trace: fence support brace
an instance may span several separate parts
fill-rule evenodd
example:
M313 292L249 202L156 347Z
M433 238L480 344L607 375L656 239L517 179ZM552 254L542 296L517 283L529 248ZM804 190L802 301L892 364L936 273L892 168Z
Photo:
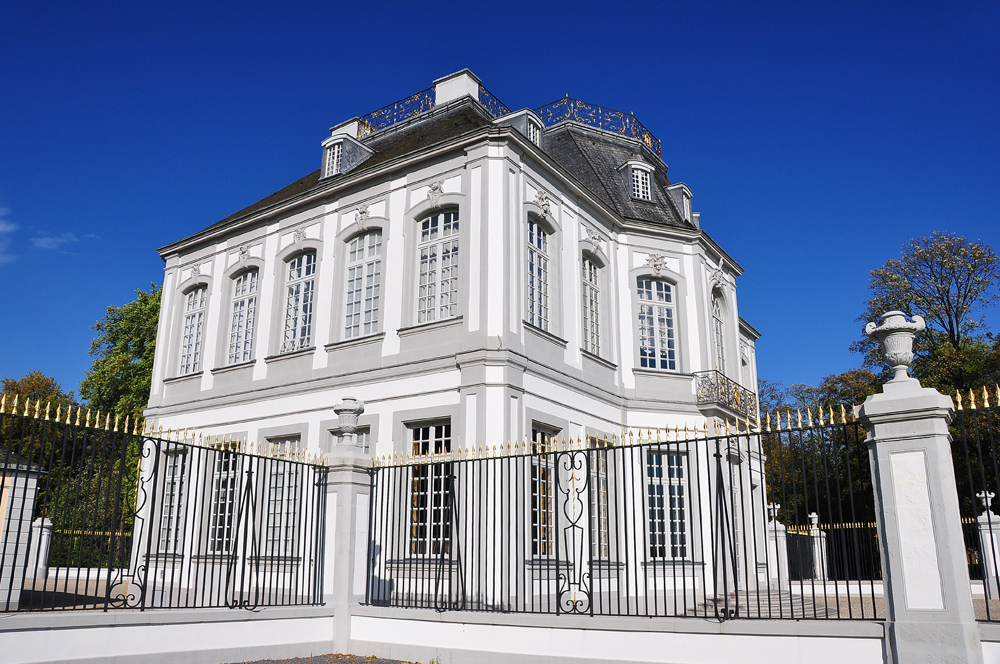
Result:
M868 397L860 408L859 417L867 431L874 485L876 516L882 562L887 630L886 661L892 664L956 662L982 664L983 656L972 600L948 428L953 415L952 400L906 374L912 356L909 343L924 322L918 317L910 324L899 311L883 315L881 328L870 323L865 332L883 343L888 364L896 370L896 376L884 385L882 393Z

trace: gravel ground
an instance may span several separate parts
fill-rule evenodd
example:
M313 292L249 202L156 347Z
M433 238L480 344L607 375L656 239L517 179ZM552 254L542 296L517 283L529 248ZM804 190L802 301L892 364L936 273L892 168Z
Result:
M327 654L307 657L299 657L287 659L274 659L256 660L252 662L233 663L236 664L420 664L415 662L407 662L400 660L379 658L372 656L364 657L347 654Z

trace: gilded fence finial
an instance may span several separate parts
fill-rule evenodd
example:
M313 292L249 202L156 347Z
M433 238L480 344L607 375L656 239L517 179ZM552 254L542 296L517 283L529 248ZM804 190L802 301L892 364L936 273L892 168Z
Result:
M957 410L962 411L963 409L963 403L962 396L960 391L957 391L956 398L957 396Z
M704 437L707 439L709 436L707 421L703 421L703 427ZM716 433L718 433L718 424L717 420L715 421Z
M50 409L51 401L46 402L45 415L45 420L48 421L50 420Z
M844 404L840 404L841 414L842 420L842 424L846 424L847 422L846 410L844 406Z
M835 422L834 412L832 406L833 405L829 405L829 420L828 420L831 425L836 423Z
M767 433L771 431L771 419L769 411L766 415L766 423L765 425Z
M85 427L90 428L91 414L89 407L86 412L85 425Z
M0 394L0 414L6 413L6 394L4 393L5 394Z
M54 420L58 423L61 417L61 405L57 405L57 409Z
M975 394L974 390L970 389L970 396L969 394L970 402L970 409L974 410L977 409L977 406L975 398Z
M988 408L990 407L989 400L989 395L986 387L984 385L983 390L983 406L984 408Z
M104 427L105 431L110 430L110 418L111 414L109 411L106 415L105 420Z
M730 428L730 424L727 417L726 417L725 422L725 431L727 436L731 434ZM718 426L717 428L717 434L718 432Z
M18 413L16 412L17 408L19 395L15 394L13 403L12 404L12 408L11 413L15 415Z
M813 426L812 418L811 414L811 410L808 406L807 409L807 418L808 426L811 427Z
M801 411L800 409L797 409L797 428L802 428L802 424Z
M34 416L36 419L40 418L40 399L35 401L35 405Z
M114 432L119 432L119 415L115 413L114 426Z

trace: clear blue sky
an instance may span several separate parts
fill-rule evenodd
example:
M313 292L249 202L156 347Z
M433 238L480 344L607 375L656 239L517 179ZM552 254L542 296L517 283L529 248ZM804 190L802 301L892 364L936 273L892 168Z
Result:
M434 79L468 66L511 108L536 107L565 95L633 112L661 141L671 180L689 184L704 227L746 270L738 285L740 313L763 333L758 356L760 377L808 383L859 364L846 348L858 333L868 271L898 254L907 238L947 229L1000 248L1000 4L996 0L953 3L592 3L295 3L214 5L201 3L43 3L6 0L0 30L0 376L19 377L36 368L76 390L89 364L90 327L110 304L125 304L135 288L162 281L162 264L154 249L201 229L316 169L328 127L428 87Z

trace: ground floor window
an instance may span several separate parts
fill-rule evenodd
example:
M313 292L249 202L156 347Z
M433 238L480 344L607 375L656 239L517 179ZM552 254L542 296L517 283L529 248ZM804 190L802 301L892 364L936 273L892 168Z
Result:
M411 470L410 531L410 553L414 555L447 555L451 551L453 486L454 480L453 463L415 464ZM412 426L408 428L412 455L416 456L449 452L452 450L452 437L450 421Z
M650 557L656 559L688 557L688 530L687 526L688 514L686 486L686 456L680 453L655 450L649 450L647 454L646 472L647 482L649 553Z

